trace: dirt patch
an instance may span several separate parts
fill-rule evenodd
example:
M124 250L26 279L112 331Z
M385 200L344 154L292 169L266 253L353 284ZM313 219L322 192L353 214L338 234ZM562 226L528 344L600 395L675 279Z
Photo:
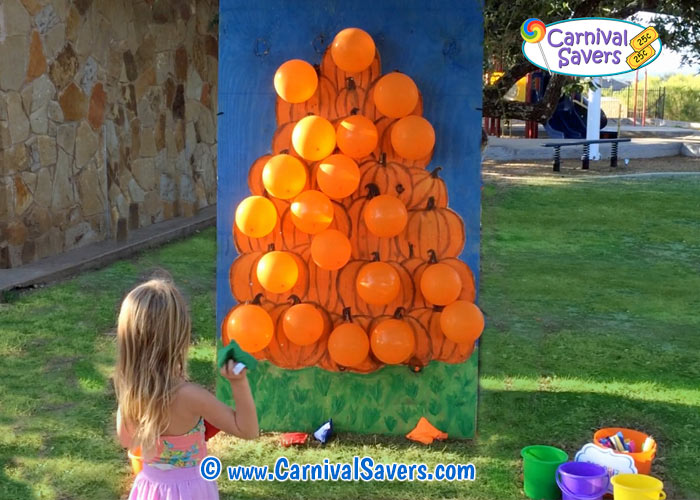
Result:
M654 173L675 172L700 172L700 158L677 156L671 157L644 159L630 159L627 166L621 158L617 168L611 168L608 160L591 162L589 170L582 170L580 160L561 160L561 172L552 172L552 161L525 161L502 163L491 160L484 161L482 165L482 174L485 181L490 182L507 182L529 177L556 178L580 178L604 176Z
M50 373L59 372L71 367L78 361L83 358L77 356L56 356L49 358L43 368L44 373Z

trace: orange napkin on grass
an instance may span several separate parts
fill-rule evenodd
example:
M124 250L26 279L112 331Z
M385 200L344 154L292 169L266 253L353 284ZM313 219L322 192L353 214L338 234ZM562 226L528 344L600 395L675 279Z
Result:
M406 438L424 444L431 444L435 439L440 440L445 440L448 438L448 434L439 430L430 423L425 417L421 417L414 429L406 435Z

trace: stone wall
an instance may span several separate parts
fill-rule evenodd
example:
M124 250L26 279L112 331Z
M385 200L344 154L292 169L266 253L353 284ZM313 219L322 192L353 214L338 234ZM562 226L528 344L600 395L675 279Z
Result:
M95 241L124 236L130 230L177 216L191 216L200 208L216 202L216 112L217 108L218 0L0 0L0 268L15 267Z

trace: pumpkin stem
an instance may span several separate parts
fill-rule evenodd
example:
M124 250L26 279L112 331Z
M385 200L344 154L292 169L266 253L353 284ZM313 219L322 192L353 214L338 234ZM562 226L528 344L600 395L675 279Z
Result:
M379 252L376 251L371 253L372 257L372 262L376 262L380 261L380 256Z
M275 250L275 246L274 243L270 243L267 248L267 252L270 252Z
M428 252L429 256L429 260L427 261L431 264L434 264L438 262L437 257L435 250L431 249L429 249Z
M360 109L356 107L353 107L350 112L350 115L357 115L359 113Z
M403 307L398 307L395 311L394 316L393 314L394 319L403 319L405 312L405 308Z
M367 198L371 199L381 194L379 188L376 184L372 183L369 183L365 185L365 187L368 191Z
M252 304L256 305L260 305L261 301L264 296L264 294L263 293L259 293L249 302Z
M435 179L439 178L439 173L442 169L443 168L439 166L437 167L431 171L430 176L431 177Z
M352 322L351 308L349 307L345 307L342 311L342 316L344 321L347 322Z
M436 205L435 204L435 198L434 196L430 196L427 203L426 208L426 210L431 210L435 209Z
M353 77L347 77L346 80L346 88L349 92L350 91L356 90L356 85L355 81Z
M433 311L436 312L442 312L445 306L439 305L433 305Z
M382 152L380 156L380 158L379 162L382 166L386 166L387 162L386 157L386 152Z
M409 250L409 254L408 258L410 259L414 257L414 246L413 244L409 242L408 244Z
M402 194L405 190L404 186L401 184L397 184L395 188L398 194Z
M301 299L295 294L291 294L288 299L289 300L292 302L292 305L296 305L300 303L301 303Z

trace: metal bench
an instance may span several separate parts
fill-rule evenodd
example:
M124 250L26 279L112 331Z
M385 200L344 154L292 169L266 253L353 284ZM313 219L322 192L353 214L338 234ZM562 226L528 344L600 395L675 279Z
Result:
M561 149L563 147L574 146L583 146L582 165L582 169L588 169L590 160L589 153L591 144L603 144L610 143L611 147L610 166L614 168L617 167L618 153L618 144L621 142L630 142L631 138L626 138L608 139L588 140L573 142L546 143L541 146L546 147L550 147L554 148L553 167L553 171L557 172L560 171Z

